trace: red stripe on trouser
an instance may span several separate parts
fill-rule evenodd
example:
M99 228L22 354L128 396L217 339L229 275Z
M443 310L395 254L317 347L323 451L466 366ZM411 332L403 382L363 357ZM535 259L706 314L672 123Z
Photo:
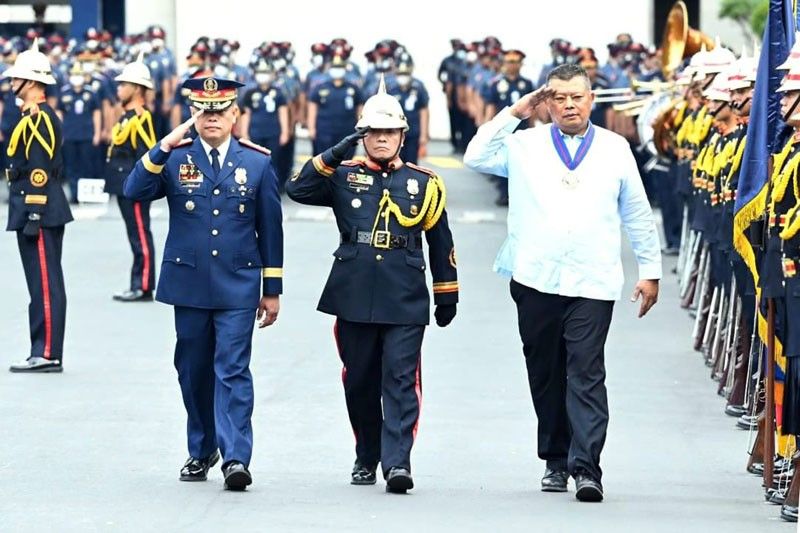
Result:
M422 407L422 395L421 372L421 353L420 356L415 375L415 392L417 397L418 403L418 416L416 421L412 432L413 438L415 441L421 415Z
M43 357L50 360L51 354L52 324L51 311L51 304L48 272L47 268L44 235L43 230L40 228L38 240L38 251L40 267L43 299L43 303L45 327L45 340Z
M144 261L142 277L142 290L146 292L150 290L149 284L150 266L150 252L145 233L144 225L141 212L141 202L134 202L134 211L138 234L140 241L144 258Z
M341 381L342 379L343 388L347 386L345 384L347 373L347 369L344 363L343 357L339 340L338 329L338 318L334 324L333 332L337 349L338 354L342 362ZM355 427L351 427L355 439L358 439L357 433Z

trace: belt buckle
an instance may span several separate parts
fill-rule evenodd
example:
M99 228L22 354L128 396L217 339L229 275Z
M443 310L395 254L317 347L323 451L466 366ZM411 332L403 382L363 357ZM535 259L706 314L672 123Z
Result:
M391 232L383 230L380 230L375 232L373 240L373 247L380 249L390 249L390 242Z

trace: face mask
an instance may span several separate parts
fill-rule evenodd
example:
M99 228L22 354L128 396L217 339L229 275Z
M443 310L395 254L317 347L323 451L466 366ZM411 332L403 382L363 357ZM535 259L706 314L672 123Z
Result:
M84 83L84 79L82 75L70 75L69 77L69 81L70 85L75 86L82 86Z
M312 66L316 67L314 68L318 68L323 65L324 60L323 56L319 55L314 55L311 60Z
M256 82L260 84L270 84L273 79L273 75L268 73L256 73L255 78Z
M411 82L412 79L410 75L404 74L399 74L401 75L397 75L397 81L399 85L404 86L408 86Z
M477 52L471 51L466 54L466 60L469 62L474 62L476 61L478 57Z
M83 65L83 70L87 73L93 73L95 70L95 64L93 63L87 63Z
M461 60L462 60L466 59L467 55L466 51L464 50L458 50L456 53L456 57Z
M346 72L344 68L338 67L334 68L330 68L329 73L330 77L335 80L339 80L344 78Z
M276 70L280 70L286 67L286 61L282 59L276 59L273 63L273 65Z

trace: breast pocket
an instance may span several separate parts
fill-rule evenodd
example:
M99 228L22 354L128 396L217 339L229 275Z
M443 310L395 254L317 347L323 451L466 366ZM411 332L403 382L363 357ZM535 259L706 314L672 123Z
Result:
M196 259L194 250L169 246L164 249L164 257L163 261L166 263L170 263L179 266L184 266L190 268L195 268L196 264Z
M255 214L255 188L248 186L242 186L247 188L242 189L238 186L232 185L227 188L226 203L226 210L229 216L235 219L239 219L243 220L253 218Z
M171 213L187 217L199 217L205 210L207 201L206 197L206 193L202 186L197 188L191 188L178 186L171 196Z

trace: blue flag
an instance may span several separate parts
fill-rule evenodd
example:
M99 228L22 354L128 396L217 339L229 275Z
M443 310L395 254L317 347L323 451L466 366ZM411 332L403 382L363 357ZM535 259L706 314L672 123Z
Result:
M781 94L776 92L785 73L776 69L787 57L794 43L795 20L793 10L793 0L770 0L768 19L764 34L752 102L746 142L740 172L734 210L734 246L745 262L758 286L758 275L755 254L746 232L751 223L760 217L766 209L767 185L769 180L768 165L772 153L781 147L775 147L777 135L783 127L780 111Z

